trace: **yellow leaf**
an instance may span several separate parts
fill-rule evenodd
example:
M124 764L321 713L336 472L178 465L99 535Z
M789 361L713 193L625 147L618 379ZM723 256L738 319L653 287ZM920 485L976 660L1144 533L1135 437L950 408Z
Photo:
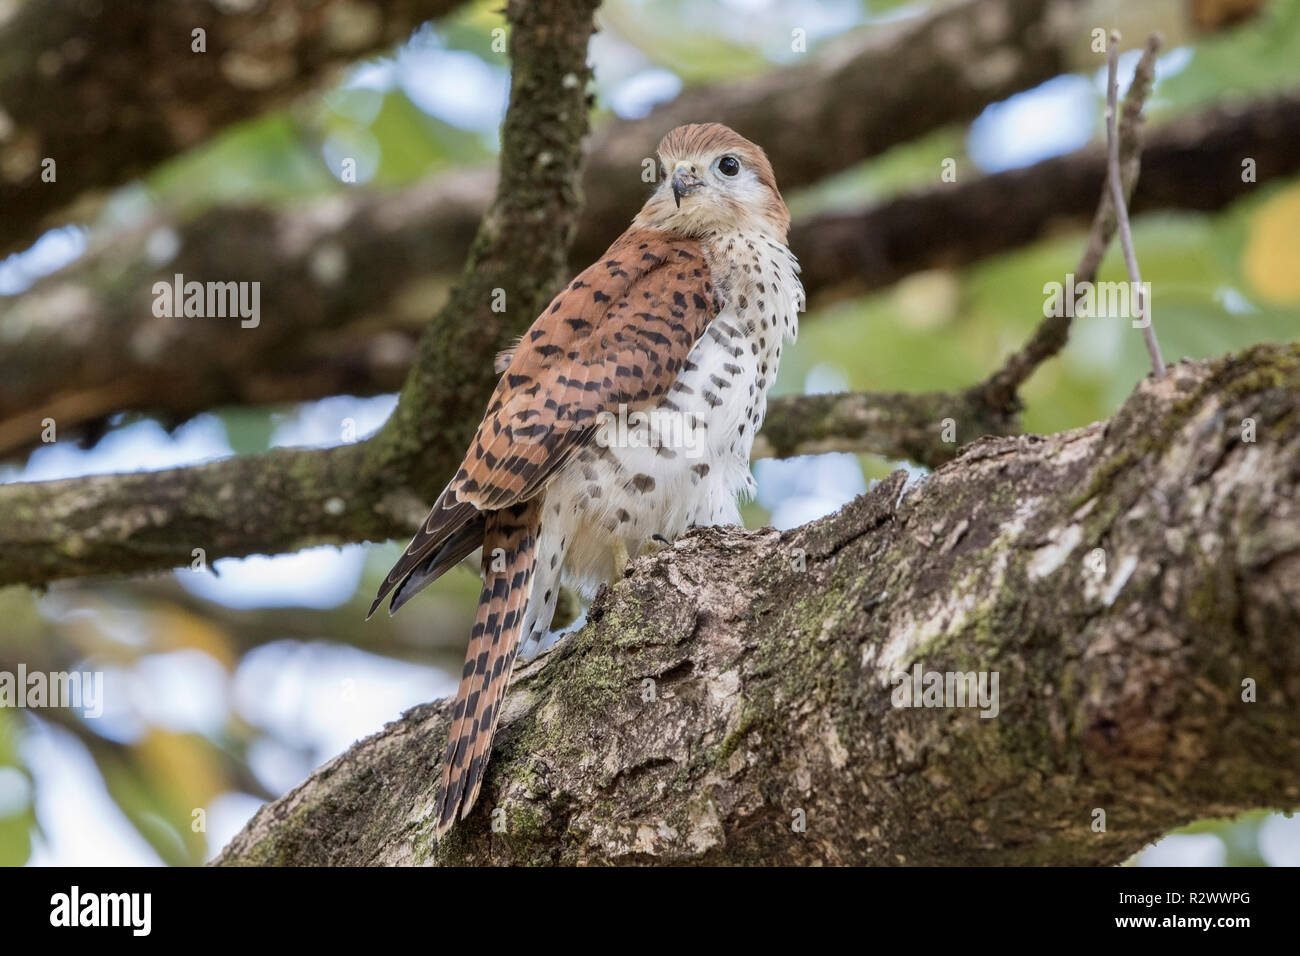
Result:
M152 626L157 638L157 649L163 651L194 649L207 653L232 672L237 663L238 655L231 646L226 633L218 624L178 607L159 604L152 609Z
M1300 185L1282 191L1257 211L1251 222L1243 256L1243 272L1259 299L1277 305L1300 303Z
M142 774L157 788L168 795L177 807L191 809L205 806L216 795L230 787L220 766L213 759L211 747L198 735L172 733L152 727L133 748Z

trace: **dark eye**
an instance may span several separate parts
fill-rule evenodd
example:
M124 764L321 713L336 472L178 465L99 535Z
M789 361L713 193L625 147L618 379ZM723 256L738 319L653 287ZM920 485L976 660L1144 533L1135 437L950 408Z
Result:
M734 156L724 156L719 161L718 167L720 172L728 177L732 177L738 174L740 170L740 163Z

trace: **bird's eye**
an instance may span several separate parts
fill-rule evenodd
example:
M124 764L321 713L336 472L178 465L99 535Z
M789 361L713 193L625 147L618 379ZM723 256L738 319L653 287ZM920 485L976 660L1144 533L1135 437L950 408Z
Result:
M734 177L740 172L740 163L735 157L727 155L721 158L718 164L718 168L721 173L729 177Z

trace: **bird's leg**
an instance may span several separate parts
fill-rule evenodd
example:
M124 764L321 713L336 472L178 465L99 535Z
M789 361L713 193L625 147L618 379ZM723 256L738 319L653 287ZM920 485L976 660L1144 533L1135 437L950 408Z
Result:
M629 559L626 542L621 535L614 535L611 546L613 566L612 581L617 581L624 576Z

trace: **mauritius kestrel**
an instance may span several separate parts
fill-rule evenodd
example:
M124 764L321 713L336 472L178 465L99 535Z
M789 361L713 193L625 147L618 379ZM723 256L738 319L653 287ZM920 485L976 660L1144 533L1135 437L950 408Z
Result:
M391 612L481 545L483 584L464 669L454 705L436 812L439 835L471 810L479 792L516 652L533 649L547 633L562 584L588 596L654 539L669 540L696 525L739 524L738 500L754 493L748 460L785 343L794 340L804 300L797 261L786 246L789 214L764 151L724 125L700 124L674 128L659 142L659 184L632 223L604 254L560 292L497 366L504 370L463 464L378 592L370 613L392 592Z

